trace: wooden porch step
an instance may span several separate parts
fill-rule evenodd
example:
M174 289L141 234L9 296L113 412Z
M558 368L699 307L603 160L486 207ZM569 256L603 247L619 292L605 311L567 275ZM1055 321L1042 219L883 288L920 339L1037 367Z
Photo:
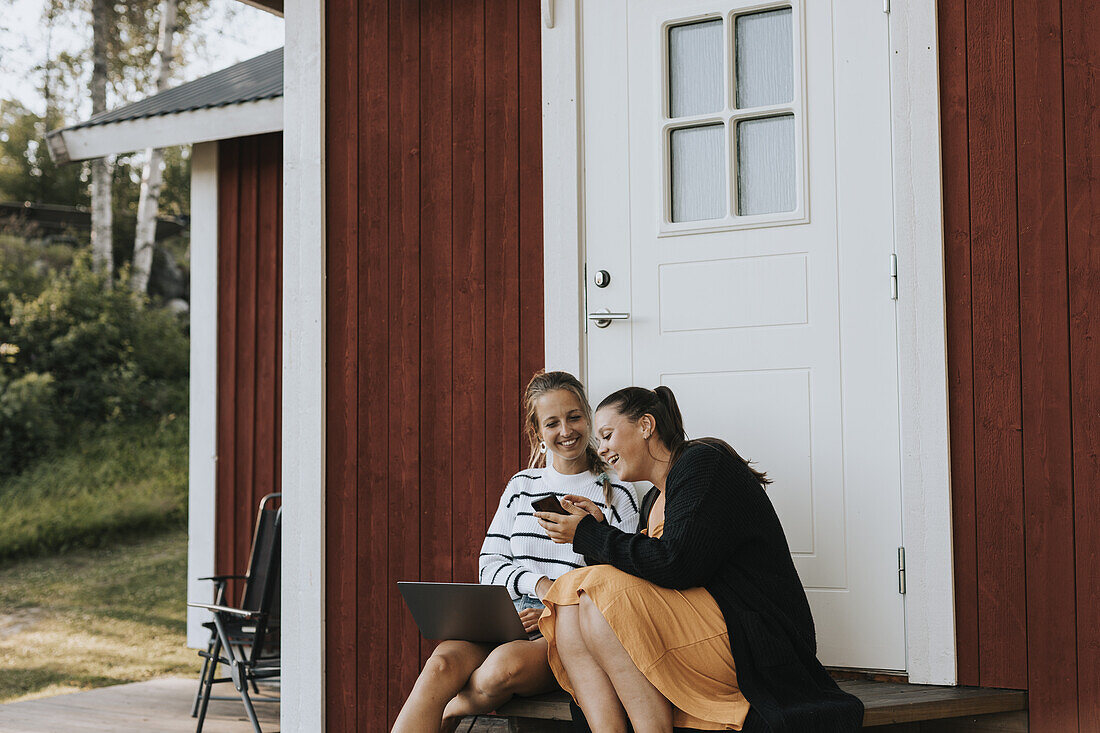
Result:
M985 688L932 686L862 680L845 680L837 683L845 690L860 698L865 706L864 727L873 727L895 724L968 717L1026 710L1027 696L1025 691ZM570 721L569 699L567 694L561 691L540 696L525 698L514 698L497 711L497 716L518 719L552 721Z

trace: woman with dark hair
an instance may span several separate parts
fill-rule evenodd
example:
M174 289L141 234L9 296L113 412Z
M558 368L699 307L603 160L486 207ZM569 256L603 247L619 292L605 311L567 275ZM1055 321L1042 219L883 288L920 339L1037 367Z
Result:
M854 731L861 727L863 710L860 700L840 690L816 658L816 640L811 612L778 518L765 492L766 476L753 468L726 443L714 438L687 440L676 399L666 386L651 390L629 387L610 395L599 404L594 421L601 455L626 482L650 481L654 486L642 506L642 530L632 535L603 523L590 502L576 500L569 516L535 514L552 540L571 545L590 565L559 577L543 598L546 608L539 625L548 642L550 666L561 685L571 693L595 731L626 731L628 720L637 733L678 728L785 732Z

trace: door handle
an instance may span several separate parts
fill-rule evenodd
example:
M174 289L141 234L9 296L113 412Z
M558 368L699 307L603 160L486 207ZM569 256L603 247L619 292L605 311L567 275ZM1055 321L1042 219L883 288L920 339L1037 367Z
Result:
M609 326L613 320L627 320L629 317L629 313L619 312L612 312L607 309L600 311L588 313L588 319L594 322L597 328L605 328Z

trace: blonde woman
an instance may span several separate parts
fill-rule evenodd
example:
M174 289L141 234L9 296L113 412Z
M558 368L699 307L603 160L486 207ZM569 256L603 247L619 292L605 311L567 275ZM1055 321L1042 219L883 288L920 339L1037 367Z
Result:
M506 586L526 629L533 637L496 646L454 640L441 642L426 663L395 723L394 732L453 731L463 716L489 713L515 695L534 695L557 687L548 663L547 642L538 633L538 620L544 608L541 599L555 579L585 562L570 546L554 543L538 525L531 503L550 494L559 498L567 510L573 506L567 495L601 509L609 525L633 532L639 515L635 488L618 480L596 453L592 427L591 408L579 381L567 372L537 372L526 388L524 398L526 432L531 443L529 467L515 474L505 487L479 556L479 582Z

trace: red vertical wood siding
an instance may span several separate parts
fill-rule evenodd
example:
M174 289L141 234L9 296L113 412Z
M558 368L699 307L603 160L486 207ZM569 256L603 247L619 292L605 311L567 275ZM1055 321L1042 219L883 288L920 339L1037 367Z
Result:
M939 6L940 102L942 128L944 239L947 339L953 522L953 546L956 599L956 639L959 682L976 686L979 679L979 647L976 501L975 497L974 422L971 293L969 161L969 144L965 132L969 126L966 29L966 10L964 2L944 2Z
M281 322L282 140L280 133L220 141L218 171L217 439L215 562L218 574L243 573L248 557L257 502L266 494L280 489ZM231 598L240 592L239 586L231 587Z
M1100 495L1095 489L1100 481L1100 379L1096 327L1100 297L1100 177L1096 167L1100 149L1100 9L1086 0L1007 0L992 3L943 0L938 4L949 377L959 680L962 684L1028 688L1031 731L1100 731L1100 612L1093 600L1100 591Z
M375 172L387 169L389 157L388 135L376 133L388 130L387 104L389 80L385 62L376 66L371 60L389 57L385 33L366 34L359 41L357 135L360 142L357 164L358 204L358 280L357 323L377 325L358 328L358 385L357 389L358 435L372 436L369 451L379 457L389 456L397 441L390 433L388 374L390 370L388 355L390 286L387 259L389 248L389 180ZM389 506L388 460L372 460L361 453L355 466L357 493L354 513L349 512L359 524L355 557L357 573L355 589L378 588L378 593L357 594L359 619L386 619L388 605L386 593L381 590L390 586L388 540L392 512ZM352 691L356 699L355 720L367 719L386 708L387 686L383 684L360 688L354 670L369 669L388 657L388 639L377 633L370 622L357 624L355 657L350 659ZM383 3L360 3L357 23L360 28L387 27L388 9ZM331 730L353 730L352 725ZM357 437L359 447L366 445Z
M371 677L362 696L371 700L374 707L362 719L376 723L393 720L400 701L414 683L419 668L420 636L399 595L394 590L396 581L420 576L421 451L420 416L421 303L420 160L420 36L420 0L404 0L390 4L387 40L389 81L386 108L389 183L388 202L387 272L392 287L389 301L386 380L390 407L386 510L388 529L386 540L389 574L378 595L386 599L386 612L375 618L374 641L388 650L383 656L392 661L384 678ZM433 256L430 245L426 256Z
M474 580L482 537L505 480L526 461L519 402L526 379L543 364L540 5L536 0L332 0L326 3L327 356L327 430L326 663L328 727L334 731L383 731L391 725L431 646L422 643L394 584L400 579Z
M1069 365L1076 557L1079 723L1081 732L1100 730L1100 602L1100 449L1100 229L1100 31L1100 6L1091 0L1062 0L1066 158L1066 209L1070 354Z

